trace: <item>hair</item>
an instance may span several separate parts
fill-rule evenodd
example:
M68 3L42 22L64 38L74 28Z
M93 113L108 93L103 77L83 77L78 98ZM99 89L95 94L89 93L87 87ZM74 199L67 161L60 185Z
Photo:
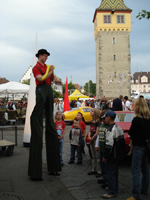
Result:
M83 114L80 112L76 113L81 115L81 117L83 117Z
M100 112L100 118L99 116L100 121L102 121L101 117L108 111L111 109L107 109Z
M78 122L79 122L79 120L75 118L74 121L75 123L75 121Z
M121 96L120 94L119 99L122 100L123 98L122 94Z
M143 97L140 97L136 99L134 103L134 107L135 117L140 117L148 119L150 118L150 112L147 104Z
M61 111L57 111L55 115L55 121L57 121L57 115L60 113L62 116L62 121L63 119L64 121L63 116Z
M128 96L125 96L124 99L127 100L128 100Z
M92 121L95 120L97 122L99 120L100 114L100 110L95 108L93 108L90 110L94 112L94 116L91 117L93 118Z

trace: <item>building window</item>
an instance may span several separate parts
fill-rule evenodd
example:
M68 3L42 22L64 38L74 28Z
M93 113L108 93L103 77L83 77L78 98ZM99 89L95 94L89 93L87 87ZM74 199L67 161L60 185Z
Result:
M116 55L114 55L113 58L114 62L116 59Z
M117 23L125 23L124 16L125 15L117 15Z
M116 38L113 38L113 44L117 43L116 42Z
M104 15L104 23L111 23L111 15Z

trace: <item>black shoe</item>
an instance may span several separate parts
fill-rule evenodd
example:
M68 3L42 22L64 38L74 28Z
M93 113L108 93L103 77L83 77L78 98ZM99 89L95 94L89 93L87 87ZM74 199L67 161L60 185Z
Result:
M61 175L57 172L50 172L49 175L58 176L59 176Z
M106 184L102 184L101 187L103 189L108 189L108 184L104 183Z
M98 178L102 176L102 174L98 174L97 172L96 177L97 178Z
M61 166L64 166L64 163L61 163Z
M100 179L96 181L98 182L96 183L101 184L105 184L105 180L101 179Z
M41 178L30 178L31 181L43 181L45 179Z
M68 164L73 164L74 162L73 161L69 161Z
M79 165L83 163L82 162L78 162L75 164Z
M89 174L87 175L93 175L98 173L96 172L91 171L87 173Z

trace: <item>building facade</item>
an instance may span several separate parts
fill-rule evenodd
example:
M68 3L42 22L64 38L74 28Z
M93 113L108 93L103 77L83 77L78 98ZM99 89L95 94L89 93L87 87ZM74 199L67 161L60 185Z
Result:
M150 72L137 72L133 74L133 80L131 85L131 89L133 93L134 92L137 91L135 92L146 93L150 93Z
M103 94L107 98L112 98L120 96L120 90L122 93L125 97L125 95L130 96L131 91L130 78L127 74L130 74L130 63L131 59L130 50L130 42L131 20L131 14L132 10L125 5L123 0L102 0L100 5L95 11L93 20L94 26L94 34L96 45L96 97L97 99L102 97ZM117 75L125 75L126 78L123 82L121 90L120 89L119 79ZM109 80L109 76L116 74L116 76L113 76L113 80L108 84Z

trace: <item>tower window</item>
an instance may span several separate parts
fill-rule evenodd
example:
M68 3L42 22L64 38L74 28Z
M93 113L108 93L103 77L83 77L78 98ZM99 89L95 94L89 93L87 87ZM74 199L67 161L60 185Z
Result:
M113 58L114 62L116 59L116 55L114 55Z
M124 15L117 15L117 23L125 23Z
M116 38L114 36L112 43L115 44L116 42Z
M104 15L104 23L111 23L111 15Z

